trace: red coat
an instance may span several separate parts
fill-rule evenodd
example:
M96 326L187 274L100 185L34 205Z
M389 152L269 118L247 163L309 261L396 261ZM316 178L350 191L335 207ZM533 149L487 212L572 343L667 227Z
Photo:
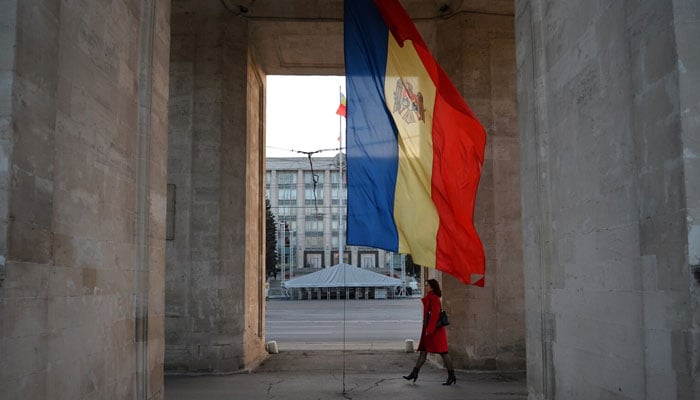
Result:
M425 296L421 300L423 304L423 319L424 323L418 348L419 351L426 351L430 353L448 353L448 347L445 327L436 328L437 321L441 310L441 305L440 298L431 291ZM427 318L430 311L430 319ZM427 326L424 322L428 320Z

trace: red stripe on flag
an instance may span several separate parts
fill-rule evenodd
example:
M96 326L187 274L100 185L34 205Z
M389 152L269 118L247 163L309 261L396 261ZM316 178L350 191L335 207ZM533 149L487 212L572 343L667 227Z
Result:
M344 104L340 104L336 112L337 115L340 115L347 118L347 114L346 105Z
M396 0L373 0L392 34L401 46L405 40L411 40L425 68L436 86L436 95L432 134L434 150L431 189L431 196L439 215L440 221L437 235L436 268L453 276L465 283L483 286L483 278L472 284L471 278L472 274L484 275L485 271L485 258L483 246L473 224L473 218L476 195L484 156L486 138L484 129L448 77L430 53L425 43L407 13Z

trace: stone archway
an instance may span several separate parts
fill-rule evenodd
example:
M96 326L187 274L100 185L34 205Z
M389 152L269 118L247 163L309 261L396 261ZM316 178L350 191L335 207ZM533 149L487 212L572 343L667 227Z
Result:
M321 57L314 63L283 51L302 48L304 25L340 23L341 0L323 2L258 0L190 1L149 0L101 2L8 0L0 14L0 393L6 398L163 398L163 349L169 368L184 371L229 371L252 365L262 356L263 309L260 274L262 137L265 73L328 73L341 65ZM517 367L523 364L523 315L527 313L528 385L531 398L698 398L700 251L698 245L698 85L700 73L697 31L700 4L694 0L576 3L536 1L498 1L452 2L403 0L435 54L491 133L479 200L478 225L490 257L486 289L465 288L443 277L447 303L454 320L463 320L450 339L461 367ZM519 137L515 133L515 67L513 47L517 47ZM290 28L291 37L265 36L264 24ZM522 217L517 194L518 176L522 176ZM526 308L522 300L522 264L525 271ZM300 42L276 48L280 38Z
M178 0L172 2L169 155L168 182L172 189L174 209L173 240L167 243L166 324L166 370L185 372L225 372L254 366L263 356L264 321L261 288L260 200L262 196L264 95L265 74L343 74L342 35L342 1L329 2L321 11L310 1L288 2L286 8L273 1L207 3L207 6ZM472 7L467 1L460 9L442 8L419 1L403 1L438 59L487 128L489 140L475 218L488 252L487 287L479 288L466 287L448 276L440 277L445 288L445 307L457 322L450 331L451 350L459 368L523 369L525 335L521 253L515 55L512 1L491 2L488 6Z

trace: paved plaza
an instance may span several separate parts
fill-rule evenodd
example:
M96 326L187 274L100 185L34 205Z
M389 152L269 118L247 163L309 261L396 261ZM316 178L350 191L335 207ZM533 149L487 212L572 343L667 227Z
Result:
M527 396L524 373L482 373L457 371L457 384L449 386L440 385L446 377L445 371L427 363L422 369L418 379L415 383L404 380L401 376L409 373L417 355L394 350L363 351L357 350L339 351L335 350L315 351L294 350L272 355L254 372L220 376L185 377L181 376L168 376L165 381L165 400L272 399L306 400L313 399L351 399L356 400L389 399L411 400L416 399L467 400L526 400Z
M400 399L453 399L514 400L527 398L525 373L489 373L457 370L457 385L441 386L446 376L445 370L434 364L425 363L415 384L400 377L409 373L418 354L405 352L405 340L417 337L420 332L420 301L417 297L397 300L307 301L274 300L267 302L266 340L276 340L280 353L270 355L256 370L223 376L167 376L165 382L165 400L208 399Z

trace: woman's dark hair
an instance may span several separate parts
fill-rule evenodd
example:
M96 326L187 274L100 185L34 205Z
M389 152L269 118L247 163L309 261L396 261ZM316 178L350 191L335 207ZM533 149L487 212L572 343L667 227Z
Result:
M432 289L433 293L434 293L439 297L441 297L441 291L440 286L437 280L433 279L429 279L427 282L427 283Z

